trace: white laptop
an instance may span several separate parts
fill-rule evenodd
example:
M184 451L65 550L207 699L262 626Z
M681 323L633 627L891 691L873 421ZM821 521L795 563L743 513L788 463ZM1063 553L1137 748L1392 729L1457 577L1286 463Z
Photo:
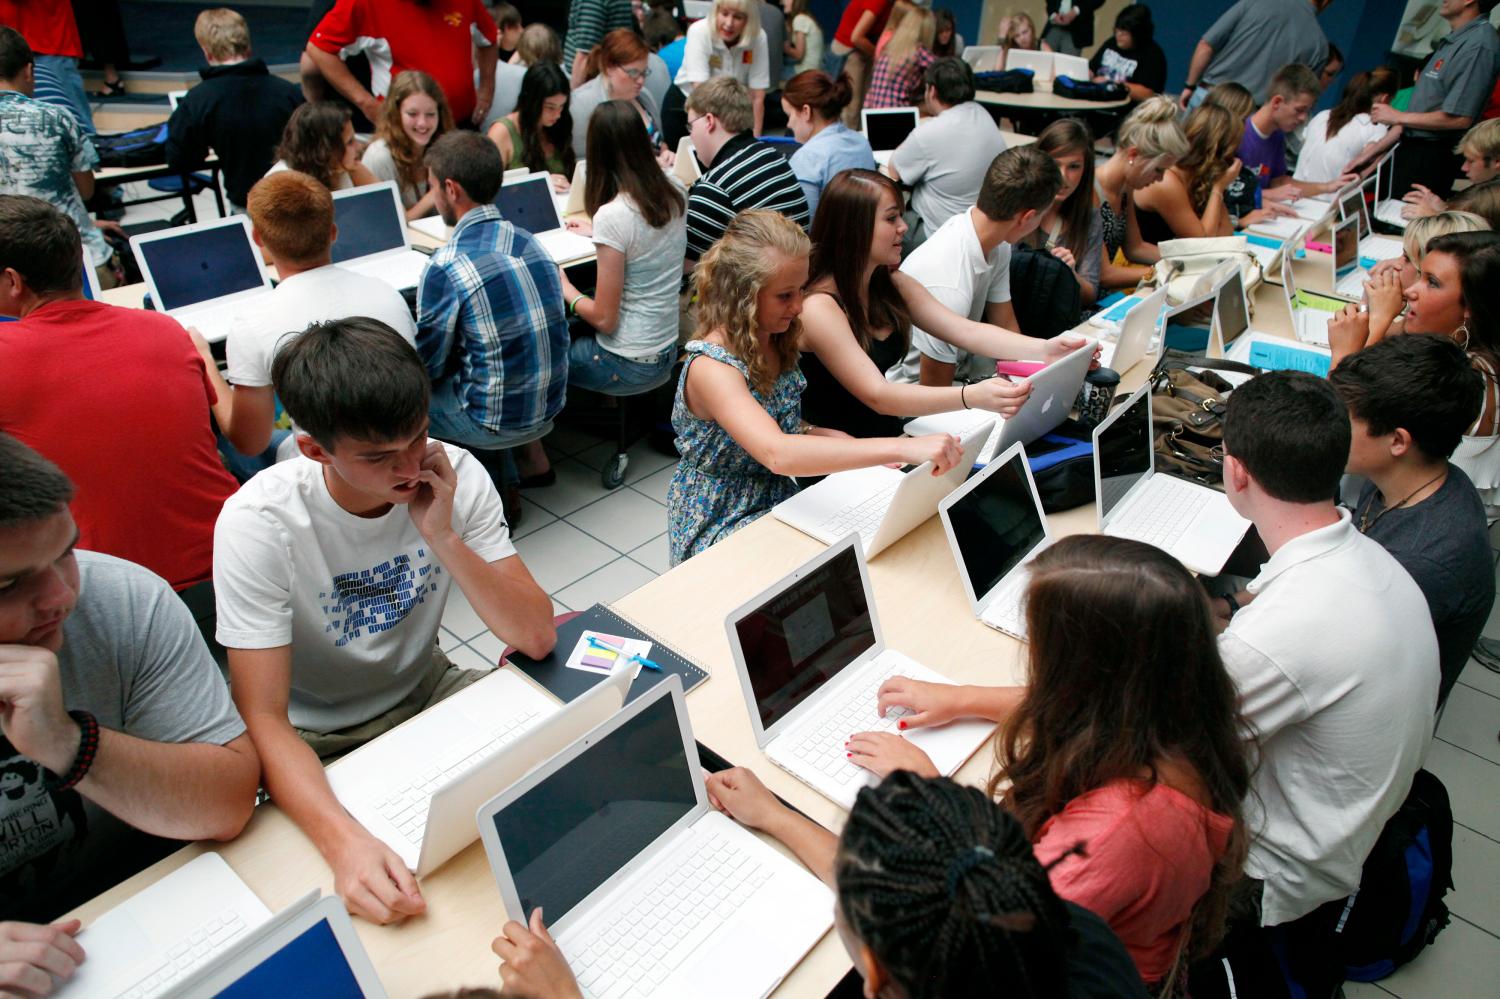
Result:
M771 762L845 808L851 807L860 788L878 783L876 775L850 762L843 744L853 734L868 731L898 732L898 721L909 711L895 708L883 718L877 712L878 689L892 675L939 683L952 683L946 677L884 644L867 567L856 536L850 535L731 613L726 621L727 634L757 743ZM992 722L971 719L899 733L926 752L939 772L951 776L994 730Z
M393 182L386 182L338 191L333 196L337 234L332 249L332 261L345 268L380 280L400 290L415 288L430 257L411 248L407 224L398 189Z
M1151 354L1168 300L1167 289L1163 286L1137 302L1125 315L1113 342L1101 341L1100 363L1123 375Z
M1067 418L1091 365L1096 341L1087 338L1083 345L1026 378L1031 386L1031 392L1021 409L1010 417L998 419L978 455L977 463L985 463L1017 442L1029 444L1053 430ZM904 425L905 433L914 436L936 433L952 433L964 437L995 416L988 411L969 409L915 418Z
M475 816L508 917L523 923L540 906L552 935L587 999L702 999L759 999L769 994L832 926L833 893L808 871L709 804L679 677L673 674L484 807Z
M194 327L210 342L223 341L238 319L256 315L262 306L260 300L271 292L272 284L252 240L249 219L242 215L132 236L130 243L155 307L186 326Z
M928 461L907 472L884 466L836 472L773 507L772 514L782 522L826 544L832 544L853 531L859 535L865 555L872 559L935 514L941 499L965 481L993 427L993 413L990 417L963 437L963 456L951 469L940 475L933 475L933 463Z
M1152 544L1170 553L1192 571L1209 576L1218 574L1251 525L1234 511L1223 492L1154 470L1154 431L1151 404L1151 384L1147 382L1094 429L1094 463L1099 532Z
M961 57L972 68L975 73L996 71L1001 69L1001 61L1004 57L1004 49L1000 46L968 45L964 50Z
M207 852L139 892L93 921L77 938L87 957L70 981L58 985L54 995L68 999L149 999L167 994L172 987L244 935L271 918L271 912L217 853Z
M1005 70L1029 70L1038 78L1052 79L1055 74L1054 53L1013 47L1007 52Z
M1329 347L1328 323L1333 314L1349 304L1349 300L1336 295L1303 291L1298 287L1292 260L1294 254L1289 252L1284 257L1282 267L1282 282L1288 305L1293 333L1299 342L1324 347Z
M1024 446L1016 444L941 502L940 513L959 574L976 617L985 625L1025 641L1024 597L1028 583L1028 563L1054 541L1038 495Z
M702 175L702 170L696 155L696 149L689 136L684 136L680 139L676 152L672 172L686 188L690 188Z
M341 900L336 895L322 896L314 890L298 900L232 945L171 990L170 999L260 999L264 997L314 996L323 999L386 999L387 994Z
M1091 80L1093 75L1090 69L1088 58L1061 53L1052 53L1054 78L1065 76L1078 81L1087 82Z
M1298 370L1326 378L1331 362L1331 355L1328 348L1298 343L1280 335L1252 329L1241 276L1237 270L1221 286L1216 304L1212 346L1209 354L1270 370ZM1230 371L1217 371L1220 376L1238 386L1252 376Z
M877 164L882 166L888 163L892 154L916 127L919 121L918 110L913 107L887 109L861 110L862 129L871 146Z
M1330 286L1337 295L1354 300L1362 299L1364 294L1363 284L1370 276L1361 264L1359 247L1361 223L1356 215L1335 223L1330 231L1333 253L1328 255Z
M502 187L494 200L503 218L532 235L558 264L567 264L595 254L595 248L591 239L569 231L565 227L552 190L549 174L536 171L513 183L507 182Z
M1351 218L1359 218L1359 233L1358 252L1362 267L1364 259L1376 262L1403 257L1404 247L1402 241L1391 237L1373 234L1372 224L1365 192L1375 183L1374 178L1352 184L1340 191L1338 195L1339 217L1346 221Z
M585 190L587 171L586 160L580 158L576 162L568 192L559 196L564 201L559 210L565 218L570 215L586 213Z
M1269 218L1255 223L1247 227L1247 232L1258 234L1285 241L1293 240L1302 235L1318 221L1328 214L1331 206L1324 204L1320 213L1311 219L1302 216Z
M1212 339L1214 301L1219 287L1213 286L1178 305L1167 308L1161 315L1159 336L1153 340L1151 352L1155 353L1170 348L1197 353L1208 349Z
M1399 147L1399 143L1380 159L1375 168L1376 188L1374 218L1397 229L1404 230L1407 226L1408 220L1402 217L1403 197L1406 192L1397 192L1392 189L1394 184L1394 154Z
M487 785L494 777L499 751L558 710L556 702L512 669L499 669L428 709L327 768L328 781L340 802L369 832L392 848L410 870L418 870L433 797L441 789L471 779Z

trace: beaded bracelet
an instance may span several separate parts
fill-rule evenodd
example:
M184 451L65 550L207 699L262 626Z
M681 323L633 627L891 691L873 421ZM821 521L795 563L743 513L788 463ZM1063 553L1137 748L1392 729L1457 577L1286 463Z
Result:
M80 727L80 740L77 754L69 770L60 777L49 777L47 781L47 789L52 792L68 790L80 783L90 770L97 755L100 741L100 729L96 717L87 711L74 710L67 713Z

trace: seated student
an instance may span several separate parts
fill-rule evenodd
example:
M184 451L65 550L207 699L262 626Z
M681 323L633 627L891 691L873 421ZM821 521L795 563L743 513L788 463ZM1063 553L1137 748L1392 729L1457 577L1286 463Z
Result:
M1456 193L1449 202L1451 210L1473 214L1485 219L1492 230L1500 224L1500 175L1496 178L1482 183L1476 184Z
M299 87L270 73L264 59L252 57L250 32L243 16L226 7L201 11L194 24L194 35L207 65L198 71L202 82L188 90L169 119L166 147L167 165L184 173L201 168L211 148L222 166L225 193L232 205L242 209L251 186L267 172L289 117L303 101Z
M270 373L276 353L310 323L360 316L381 320L414 346L416 325L402 295L387 283L331 264L331 248L337 234L332 197L326 188L308 175L285 170L262 179L251 189L247 205L254 240L280 281L253 317L243 318L232 327L225 342L227 373L221 375L207 343L190 329L217 395L212 409L220 432L241 456L261 455L271 445L281 444L279 458L295 455L295 443L285 431L273 433L276 405Z
M299 106L288 121L276 153L277 161L268 172L272 174L288 170L295 170L313 177L331 191L340 190L380 182L373 172L360 161L360 149L349 111L344 105L331 102L314 102Z
M1472 186L1450 199L1456 201L1473 189L1500 176L1500 119L1489 119L1469 129L1459 144L1458 150L1462 158L1460 169ZM1402 217L1411 219L1433 214L1454 206L1421 184L1414 184L1412 189L1403 196Z
M494 144L474 133L451 132L429 148L426 159L439 216L453 229L447 242L435 252L422 274L417 303L418 348L432 381L432 434L442 439L477 449L505 449L503 477L514 522L518 508L517 483L547 484L553 476L540 440L564 404L567 379L569 336L558 266L531 235L504 220L493 202L503 182L503 166ZM520 473L509 449L524 444Z
M921 87L927 69L936 59L930 48L936 27L933 12L924 6L910 10L890 33L890 37L877 53L864 103L866 109L894 108L913 106L912 91Z
M550 63L561 67L563 51L562 43L556 31L546 23L536 22L525 26L510 63L527 67L541 63Z
M1046 341L968 319L972 304L960 314L942 304L917 279L899 270L905 224L899 209L899 188L884 175L868 171L845 171L827 187L812 233L815 247L803 318L802 367L808 383L802 406L809 420L861 438L900 434L903 417L976 408L1011 416L1023 405L1030 389L1027 382L990 377L971 385L927 386L888 381L884 373L907 357L913 325L967 353L1002 359L1053 360L1084 341L1069 334ZM982 189L979 212L992 218L1023 216L1029 203L1051 197L1060 178L1049 156L1025 146L990 168L1014 179L1014 203L1001 202L997 184ZM993 203L983 193L987 191L997 192Z
M1004 68L1010 50L1014 48L1030 51L1052 51L1051 44L1041 39L1033 19L1028 13L1015 11L1001 17L997 27L997 37L996 44L1002 48L1000 68Z
M59 464L80 489L73 507L82 546L143 565L180 590L210 579L214 520L237 485L219 460L208 411L215 398L204 364L181 325L161 313L88 301L82 293L82 249L74 222L53 207L31 196L0 195L0 314L20 320L0 325L0 428Z
M1328 381L1305 373L1271 372L1239 386L1229 397L1224 422L1224 486L1231 505L1254 524L1271 555L1247 592L1214 600L1227 623L1218 649L1240 695L1240 708L1259 745L1247 819L1252 839L1231 922L1248 928L1285 926L1289 944L1306 957L1333 952L1326 935L1360 882L1362 865L1383 828L1405 799L1431 738L1439 681L1439 649L1423 592L1391 554L1361 531L1332 499L1350 454L1351 435L1346 407ZM1315 973L1307 982L1309 996L1318 994Z
M1084 305L1091 305L1097 299L1103 254L1102 219L1093 204L1095 161L1092 132L1080 119L1066 118L1052 123L1038 136L1036 147L1051 157L1063 180L1052 203L1043 210L1035 228L1021 238L1022 244L1051 254L1068 265L1078 283Z
M1240 876L1249 829L1240 814L1252 773L1251 749L1243 740L1236 691L1216 648L1214 617L1203 588L1174 558L1149 544L1095 535L1064 537L1032 562L1026 600L1029 684L1024 687L964 687L893 678L881 686L878 706L909 708L902 729L941 725L962 716L992 719L1003 726L995 738L996 767L987 789L1020 820L1059 895L1104 918L1127 947L1147 987L1157 989L1187 952L1209 953L1223 932L1229 889ZM864 732L851 735L846 746L851 760L881 775L902 769L936 777L929 757L897 734Z
M429 380L415 351L382 322L355 318L312 325L278 353L272 368L275 390L297 425L300 457L259 473L226 504L216 529L214 570L220 643L227 647L232 694L264 764L264 788L318 848L333 870L336 889L352 912L383 924L424 910L415 881L397 856L344 812L327 783L322 761L364 744L486 674L452 665L435 643L446 599L455 583L489 629L530 655L546 655L555 643L550 602L515 552L497 494L485 470L466 452L427 437Z
M553 189L560 192L568 191L577 159L573 142L573 120L569 112L570 94L566 78L559 67L547 62L526 69L516 108L489 128L488 137L499 149L503 168L525 168L533 172L547 172L550 176Z
M1116 16L1113 33L1092 55L1089 63L1094 82L1115 82L1125 85L1132 101L1141 102L1161 93L1166 86L1167 64L1165 53L1154 38L1155 27L1149 6L1140 2L1124 6Z
M1282 201L1261 197L1260 180L1256 170L1241 161L1238 176L1224 191L1223 197L1232 227L1236 230L1243 229L1263 220L1281 217L1296 217L1296 212ZM1258 110L1250 90L1236 82L1224 82L1211 87L1201 104L1223 108L1234 117L1234 132L1243 136L1249 118ZM1290 188L1278 189L1277 197L1290 192Z
M1287 134L1304 125L1321 91L1317 75L1306 66L1293 64L1282 67L1273 77L1268 88L1268 99L1246 120L1238 150L1240 162L1256 174L1262 200L1295 200L1300 197L1335 191L1358 178L1354 174L1342 173L1327 181L1293 184L1287 161L1286 148Z
M1011 331L1019 328L1011 298L1010 277L1011 246L1036 228L1042 212L1052 203L1061 178L1054 172L1027 169L1038 161L1020 152L1021 147L999 154L987 174L976 207L953 217L902 262L899 270L923 287L949 312ZM890 381L941 387L980 382L995 376L996 358L970 352L913 325L910 347L904 359L885 373Z
M675 566L769 512L774 505L796 492L791 476L815 476L891 462L918 463L932 459L935 473L951 468L962 455L956 438L946 435L854 441L840 432L804 422L799 401L806 381L798 369L799 320L808 273L809 240L802 229L775 211L749 210L738 214L700 263L692 278L698 295L697 327L685 348L686 357L671 417L681 457L668 490L668 530L671 562Z
M1386 67L1377 68L1358 74L1346 85L1337 105L1314 116L1309 122L1293 176L1295 186L1332 182L1349 172L1352 166L1368 159L1372 152L1380 147L1391 128L1373 122L1369 115L1374 104L1390 102L1398 88L1398 79L1394 71Z
M48 995L54 984L48 973L66 980L85 955L72 939L79 922L44 925L178 848L181 840L233 839L253 813L261 764L188 609L159 577L133 563L77 548L78 531L68 508L75 498L73 485L60 469L6 433L0 437L0 600L0 701L6 705L4 736L0 736L0 843L6 859L0 917L0 989L11 995Z
M588 323L595 333L572 339L567 379L571 385L612 394L650 385L669 373L676 355L679 289L686 246L685 194L676 178L664 172L650 154L642 121L629 101L609 101L597 108L590 123L584 203L591 221L570 220L569 229L592 238L597 252L597 275L593 294L581 293L562 272L562 290L570 311Z
M823 29L810 13L810 0L782 0L782 7L790 26L784 44L784 56L790 66L789 75L794 76L803 72L822 69L825 47Z
M1484 505L1468 477L1448 460L1482 407L1483 380L1460 347L1442 337L1398 335L1344 359L1328 378L1349 407L1353 440L1346 472L1368 478L1354 506L1354 526L1379 542L1401 563L1424 592L1438 640L1441 677L1437 707L1445 703L1487 621L1496 593Z
M945 8L936 8L934 12L935 20L935 33L932 51L936 57L954 56L962 57L966 44L963 35L956 30L956 20L953 12Z
M777 81L771 81L767 34L761 26L761 0L714 0L711 14L690 24L687 31L683 62L672 82L689 98L698 85L721 76L730 76L747 89L753 120L748 129L756 138L762 134L765 95Z
M1119 941L1098 916L1054 893L1017 820L974 788L899 772L876 787L861 790L838 836L780 802L749 769L736 768L707 777L710 803L739 822L776 838L837 892L836 926L869 995L932 999L1002 994L1011 999L1143 999L1147 995ZM536 910L527 924L507 921L491 948L505 961L500 970L508 995L555 999L579 995L576 982Z
M427 186L426 170L422 163L423 154L430 143L455 127L446 99L434 79L422 71L406 70L394 80L382 105L375 138L364 150L360 161L378 180L396 182L408 220L432 215L434 196Z
M805 229L811 221L806 199L788 161L779 150L750 134L752 120L750 94L734 77L716 77L695 87L686 104L691 141L705 172L690 190L687 215L688 244L687 257L689 268L721 237L736 214L752 208L778 211Z
M782 105L794 137L800 145L790 158L791 167L807 201L809 212L814 214L823 188L834 175L846 169L877 169L870 141L862 133L845 127L840 120L842 110L852 98L851 84L847 76L842 74L836 81L820 70L813 69L798 74L785 83L782 93Z
M1159 181L1135 193L1131 203L1136 218L1141 242L1136 251L1142 263L1153 263L1161 257L1157 244L1171 239L1229 235L1233 229L1223 194L1239 176L1241 164L1235 152L1242 137L1234 116L1223 108L1205 104L1190 112L1183 127L1190 149Z
M519 11L513 4L502 2L486 4L486 8L496 26L497 36L495 44L497 49L497 60L499 64L507 64L515 56L524 29L522 17Z
M935 61L926 71L924 100L935 116L921 121L892 154L884 172L898 182L912 189L909 223L916 231L908 239L913 248L953 216L973 206L989 165L1007 146L989 113L975 101L974 71L960 59L951 57Z
M1101 219L1104 242L1104 259L1099 278L1104 288L1133 288L1152 271L1148 262L1156 255L1142 242L1133 204L1133 194L1156 183L1189 151L1188 141L1177 119L1176 104L1160 94L1137 105L1116 130L1115 153L1095 167L1094 197Z
M604 36L603 40L588 53L584 64L587 80L571 92L572 146L574 150L586 148L588 123L595 109L607 100L632 101L646 126L650 147L662 166L670 168L674 160L674 152L666 146L662 133L662 114L660 105L650 91L644 88L649 65L650 52L635 33L627 29L617 29Z

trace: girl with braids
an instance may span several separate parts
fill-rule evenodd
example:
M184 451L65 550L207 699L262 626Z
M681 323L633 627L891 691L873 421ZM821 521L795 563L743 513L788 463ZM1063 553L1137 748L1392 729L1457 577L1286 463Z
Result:
M796 491L791 476L821 476L837 471L884 464L934 462L934 475L951 468L962 456L958 440L951 435L855 440L840 432L806 425L801 417L801 395L806 382L797 366L803 293L808 278L810 243L802 229L781 213L767 210L742 211L698 264L693 278L698 299L697 330L687 344L672 419L681 458L668 490L670 558L674 566L758 518Z
M1221 661L1208 597L1192 575L1168 554L1148 544L1100 535L1066 537L1033 560L1026 601L1030 684L1024 688L955 687L894 677L880 688L879 710L901 705L913 711L901 728L937 725L965 715L991 719L1002 724L989 791L1016 815L1042 863L1052 863L1051 882L1060 895L1104 917L1126 945L1148 987L1166 992L1181 961L1211 950L1223 933L1229 887L1239 878L1248 840L1240 809L1249 788L1251 767L1235 687ZM863 733L850 737L850 759L882 775L900 769L936 774L925 754L897 735ZM1080 841L1084 855L1065 856Z

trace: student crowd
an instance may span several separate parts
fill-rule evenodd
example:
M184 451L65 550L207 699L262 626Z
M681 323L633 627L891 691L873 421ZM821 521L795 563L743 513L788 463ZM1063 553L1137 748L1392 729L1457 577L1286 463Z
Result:
M912 0L852 0L826 33L801 1L715 0L707 17L686 25L671 1L572 0L562 35L506 3L339 0L315 4L299 87L271 74L234 10L204 10L194 28L206 65L168 122L167 161L191 171L212 151L278 285L227 337L223 371L207 341L164 315L86 299L83 266L109 287L124 278L122 230L89 214L98 159L75 87L77 32L65 5L0 4L0 315L0 440L0 990L44 996L86 957L61 915L186 840L236 837L263 790L318 846L350 911L383 924L424 911L422 889L397 856L339 806L322 766L483 676L452 664L434 642L454 586L492 632L531 657L553 650L552 605L511 543L520 491L554 482L542 444L573 388L630 396L677 378L671 420L681 457L667 497L671 561L677 565L766 513L804 479L872 465L958 462L954 436L901 436L902 418L972 408L1013 415L1030 387L995 375L996 360L1054 360L1079 345L1075 312L1046 330L1025 328L1016 311L1045 284L1015 259L1030 253L1047 280L1075 283L1083 308L1148 276L1165 240L1230 234L1339 187L1393 147L1396 194L1406 200L1405 256L1373 270L1364 297L1331 323L1332 375L1263 374L1230 393L1224 424L1224 490L1270 554L1248 585L1209 592L1166 553L1101 535L1065 538L1034 562L1027 595L1029 685L992 689L888 681L880 705L910 708L909 727L974 716L996 721L994 773L985 791L953 785L899 735L854 735L849 757L887 779L861 796L838 837L779 804L749 770L709 776L715 806L784 843L837 890L845 940L871 995L892 984L901 994L1176 995L1227 937L1273 940L1313 996L1335 994L1328 942L1373 843L1409 791L1442 704L1480 638L1495 595L1488 526L1500 512L1500 135L1494 0L1442 0L1449 32L1406 90L1398 66L1356 73L1330 109L1311 113L1344 64L1317 24L1330 0L1238 0L1190 52L1174 96L1148 4L1128 4L1089 62L1096 79L1128 85L1123 117L1055 120L1033 144L1012 149L983 105L952 14ZM408 219L439 215L451 233L425 267L411 307L396 288L332 264L333 190L394 181ZM580 182L598 270L586 287L493 204L510 168L548 174L556 192ZM541 920L506 924L495 942L507 995L579 995ZM1043 31L1024 12L1005 17L997 45L1075 53L1094 47L1095 1L1048 0ZM917 106L922 121L878 169L859 111ZM670 168L687 154L702 172L688 188Z

